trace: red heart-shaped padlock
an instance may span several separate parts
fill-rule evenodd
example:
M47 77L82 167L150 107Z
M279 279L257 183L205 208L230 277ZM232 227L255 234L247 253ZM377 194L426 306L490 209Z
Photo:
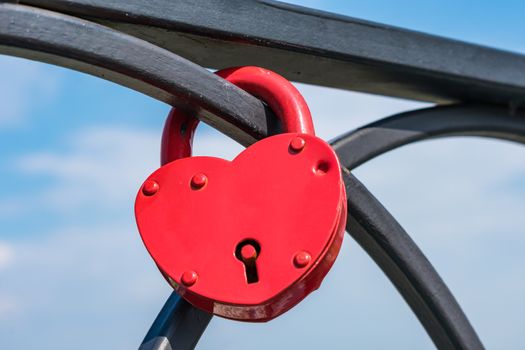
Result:
M311 134L297 132L281 134L264 139L249 147L232 161L209 157L195 157L179 159L162 166L146 180L137 196L135 210L138 227L146 247L161 271L177 292L194 305L206 311L228 318L249 321L265 321L276 317L296 304L318 287L335 260L341 245L346 219L346 198L338 160L333 150L327 143ZM297 100L297 92L289 82L272 72L253 67L222 71L234 82L245 79L250 81L242 87L257 95L265 95L253 86L268 87L267 80L279 83L269 89L266 100L274 110L279 111L286 128L310 129L311 124L302 123L291 100L299 103L305 116L303 99ZM178 158L181 152L188 152L196 121L173 110L165 130L164 145L175 142L163 150L163 159ZM174 147L183 144L187 147Z

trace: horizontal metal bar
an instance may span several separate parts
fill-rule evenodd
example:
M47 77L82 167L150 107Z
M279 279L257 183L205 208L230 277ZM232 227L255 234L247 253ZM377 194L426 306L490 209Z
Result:
M190 111L205 122L246 146L275 131L277 127L273 113L259 100L249 94L203 68L179 56L140 39L119 32L101 25L78 18L50 11L22 5L0 3L0 53L8 54L46 62L88 73L144 93L159 100Z
M471 101L518 105L525 102L525 56L385 25L267 0L42 0L20 0L22 2L92 19L132 35L145 39L206 67L219 68L237 65L260 65L276 71L294 81L432 102Z
M252 96L240 94L234 87L231 91L228 85L218 85L211 74L203 70L195 71L194 66L170 53L141 41L82 20L46 11L38 10L23 6L7 5L0 5L0 50L61 65L101 76L147 93L156 98L171 103L179 103L191 109L201 106L215 124L223 127L230 136L244 142L249 143L247 135L254 139L265 135L266 131L254 132L255 126L249 122L251 117L243 113L247 101L254 100ZM255 110L253 119L264 122L267 115L260 102L256 101L252 106L260 106ZM193 76L183 74L173 67L188 69L199 76L196 87L185 83L192 81ZM236 111L231 99L225 99L224 106L215 98L227 96L233 90L233 99L243 104ZM222 123L221 120L227 120L232 114L238 116L237 121ZM170 69L178 73L170 76ZM214 99L210 102L208 95L212 95ZM129 55L137 55L128 60ZM223 108L229 112L221 112ZM211 83L212 88L206 86Z

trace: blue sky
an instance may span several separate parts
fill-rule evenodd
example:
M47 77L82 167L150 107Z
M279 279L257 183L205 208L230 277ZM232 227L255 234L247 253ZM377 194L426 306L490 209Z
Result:
M0 96L4 96L0 110L0 245L0 348L105 349L128 349L137 347L170 291L144 249L135 226L132 208L135 193L142 180L158 166L160 133L169 106L115 84L58 67L0 55ZM355 171L358 176L403 225L429 257L457 297L488 348L511 349L522 348L525 282L523 278L525 238L525 149L509 142L459 138L415 144L374 160ZM251 349L282 348L432 349L432 344L402 299L374 264L350 238L346 236L341 255L321 288L296 308L268 324L244 324L215 318L199 344L200 349L242 349L249 341ZM524 1L366 1L295 1L306 6L525 53ZM422 107L427 104L297 84L313 111L318 134L326 139L392 113ZM196 153L233 157L241 147L207 127L200 127L196 139Z

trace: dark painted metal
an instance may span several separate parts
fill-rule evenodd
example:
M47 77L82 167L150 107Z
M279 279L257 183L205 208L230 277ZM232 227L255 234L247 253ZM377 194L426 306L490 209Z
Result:
M434 268L414 242L399 224L377 200L348 170L344 169L344 178L347 192L352 194L347 201L348 211L347 230L377 264L392 282L412 309L436 345L440 349L483 349L481 342L455 299ZM144 341L141 350L151 350L192 349L200 337L207 323L191 320L198 316L192 307L174 293L170 298L157 318ZM182 320L194 323L193 331L187 333L185 338L176 332L168 333L163 329L177 329Z
M347 193L349 193L348 208L347 231L352 236L383 271L395 286L422 324L438 349L484 349L482 344L470 323L452 294L431 264L415 243L400 225L368 190L352 175L346 170L344 177Z
M525 56L394 27L269 0L22 0L22 2L92 19L132 35L143 38L206 67L222 68L237 65L259 65L273 70L294 81L435 102L458 101L496 102L516 105L525 101Z
M144 339L138 350L162 350L193 349L196 345L211 319L212 315L195 308L188 303L177 294L173 292L166 302Z
M483 105L450 105L452 106L435 107L403 113L372 123L342 136L333 141L332 144L339 156L343 166L349 169L353 169L365 162L379 155L401 146L424 139L458 135L463 136L469 135L496 138L525 143L525 111L514 111L507 108Z
M144 41L91 22L61 14L28 6L0 3L0 53L24 57L54 64L85 72L139 91L159 100L191 111L205 122L243 144L247 145L275 130L275 124L269 129L267 120L274 120L273 116L263 103L249 94L197 65L170 52Z
M345 170L344 178L349 195L347 230L380 267L396 287L419 319L438 348L443 349L483 349L482 345L474 330L452 294L431 264L407 233L384 208L352 174ZM376 122L345 135L332 143L339 155L342 163L349 168L353 168L372 158L402 145L429 138L462 135L492 137L525 143L525 114L514 113L509 109L486 106L457 105L456 106L437 107L404 113Z
M212 52L212 56L202 58L211 62L217 57L218 66L235 56L257 63L256 56L267 59L270 66L289 76L304 76L303 80L328 85L369 91L437 101L454 99L481 100L509 103L515 108L524 96L524 60L522 56L441 39L421 34L270 2L226 0L210 3L178 2L176 10L194 20L208 10L216 15L209 18L210 29L178 19L176 32L170 32L172 23L168 23L167 37L153 38L168 48L179 40L185 45L193 39L199 42L186 48L196 53ZM215 77L205 70L167 51L140 40L96 24L60 14L19 5L0 4L0 52L41 60L96 75L140 91L165 102L200 113L202 119L226 134L246 145L268 134L267 121L271 115L258 100ZM345 174L347 185L353 196L349 228L360 243L383 269L416 313L437 345L443 348L480 348L479 341L449 291L415 244L395 221L351 175ZM145 340L154 344L171 344L172 339L178 348L192 348L209 320L209 315L202 315L173 295ZM97 8L98 0L90 0L91 6L76 7L81 1L38 1L48 7L58 3L66 11L101 11L103 22L149 39L148 35L159 33L159 27L166 25L161 18L136 15L133 11L125 13L117 9L105 12ZM362 151L362 157L344 164L354 165L407 142L434 135L432 129L414 130L402 125L397 129L390 124L390 128L405 135L390 138L380 149ZM162 10L171 16L174 12L166 3L155 0L141 6L149 10ZM287 38L275 37L280 21L288 25L293 18L302 20L289 27ZM175 331L171 333L162 329L184 329L184 324L174 325L180 319L196 324L196 333ZM341 49L321 46L334 44L331 40L322 40L325 36L338 38L338 32L343 33L349 41L342 41ZM242 17L252 5L260 6L260 18L266 21L266 27L255 17ZM216 6L235 4L239 23L230 20L230 14ZM351 133L350 138L361 137L360 143L373 144L374 138L363 133ZM351 147L349 142L339 139L337 143L343 159ZM128 2L105 1L106 6L136 6L140 2L133 0ZM311 23L310 40L293 29ZM337 74L322 76L320 67L328 63ZM508 120L510 112L500 107L494 115ZM513 134L497 129L495 134L481 129L488 136ZM472 130L459 128L454 132L439 135L468 133ZM345 83L354 73L356 86ZM233 46L241 49L227 53ZM492 109L479 106L484 112ZM504 137L520 141L519 137ZM222 12L227 17L217 18ZM440 113L428 112L435 117ZM122 23L128 21L142 25ZM95 12L83 14L95 16ZM285 48L290 55L282 53Z
M349 194L347 230L381 268L396 287L420 320L438 348L481 349L482 345L474 330L450 291L421 251L397 222L354 176L346 171L345 180ZM430 138L458 136L480 136L508 140L525 144L525 113L520 113L504 108L474 105L458 105L456 106L437 107L403 113L372 123L340 137L332 143L344 166L352 169L377 156L404 145Z

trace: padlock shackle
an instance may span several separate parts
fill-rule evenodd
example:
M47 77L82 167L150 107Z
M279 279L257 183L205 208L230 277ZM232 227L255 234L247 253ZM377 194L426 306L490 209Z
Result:
M192 156L192 151L193 137L199 121L198 119L176 108L172 108L165 123L161 141L161 165L164 165L175 160Z
M282 122L284 132L294 132L315 135L311 113L303 97L293 84L279 74L263 68L252 66L226 68L214 73L265 102ZM199 121L198 119L176 108L172 108L164 126L161 145L161 164L163 165L169 162L192 155L192 146L194 133Z

